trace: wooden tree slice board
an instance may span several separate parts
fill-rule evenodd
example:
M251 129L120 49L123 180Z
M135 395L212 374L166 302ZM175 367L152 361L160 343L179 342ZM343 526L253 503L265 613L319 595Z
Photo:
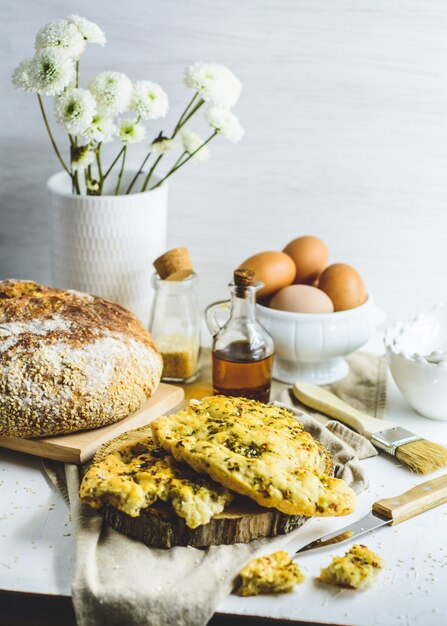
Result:
M105 521L116 530L151 547L164 548L171 548L175 546L191 546L199 548L223 544L246 543L256 539L276 536L288 533L302 525L308 518L296 515L287 515L275 509L265 509L247 498L239 497L226 510L212 518L209 523L192 529L187 526L184 520L176 515L169 505L160 503L142 510L139 517L133 518L109 505L103 511Z
M81 464L90 459L102 444L118 436L126 431L143 426L172 409L182 402L184 395L184 390L176 386L160 383L155 393L140 409L129 416L113 424L99 428L58 436L29 439L10 437L0 437L0 447L6 448L58 461Z

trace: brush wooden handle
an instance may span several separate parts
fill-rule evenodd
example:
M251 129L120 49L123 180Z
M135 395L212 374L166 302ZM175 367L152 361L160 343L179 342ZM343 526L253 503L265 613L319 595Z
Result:
M374 418L360 411L349 405L332 393L325 389L311 384L298 381L293 386L294 395L305 405L319 411L340 421L355 430L355 431L369 439L375 433L394 427L396 425L381 419Z
M373 504L372 509L379 514L393 520L392 525L397 524L443 503L447 502L447 473L437 478L425 482L413 488L398 496L391 498L379 500Z

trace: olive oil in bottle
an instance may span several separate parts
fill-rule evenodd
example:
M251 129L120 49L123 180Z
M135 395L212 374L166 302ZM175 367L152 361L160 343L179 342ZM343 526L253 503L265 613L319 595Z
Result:
M255 293L263 284L254 281L254 271L241 269L234 272L234 282L230 284L231 298L229 302L212 304L208 307L206 313L207 321L211 331L214 335L212 353L213 390L215 394L249 398L265 402L269 402L272 372L274 347L272 338L255 317ZM230 317L224 326L220 327L215 317L216 311L225 307L230 309Z

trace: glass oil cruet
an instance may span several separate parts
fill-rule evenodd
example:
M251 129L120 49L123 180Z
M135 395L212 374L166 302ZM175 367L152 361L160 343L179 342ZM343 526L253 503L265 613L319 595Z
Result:
M150 329L155 343L163 356L163 365L162 380L169 382L192 382L200 375L200 334L201 316L196 293L197 275L194 273L187 249L183 248L176 248L159 257L154 263L157 273L152 276L152 285L155 291L150 324Z
M213 303L206 310L206 322L213 336L212 357L213 393L231 396L240 396L268 403L270 394L274 348L273 338L257 320L255 314L256 291L264 285L255 281L255 273L247 269L239 269L234 272L234 281L229 284L232 300ZM230 308L230 317L222 327L217 318L218 311Z

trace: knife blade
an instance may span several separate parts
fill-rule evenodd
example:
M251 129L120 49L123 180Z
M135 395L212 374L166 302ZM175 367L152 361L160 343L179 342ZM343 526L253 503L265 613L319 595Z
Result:
M371 510L368 514L359 520L337 531L325 535L319 539L311 542L297 551L296 555L306 552L316 551L336 544L341 544L374 530L384 525L390 524L392 520L380 516Z
M322 549L349 541L385 525L395 525L437 506L447 502L447 473L441 476L422 483L395 497L380 500L372 504L372 510L363 518L336 531L323 536L317 540L311 542L301 548L295 553L294 557Z

